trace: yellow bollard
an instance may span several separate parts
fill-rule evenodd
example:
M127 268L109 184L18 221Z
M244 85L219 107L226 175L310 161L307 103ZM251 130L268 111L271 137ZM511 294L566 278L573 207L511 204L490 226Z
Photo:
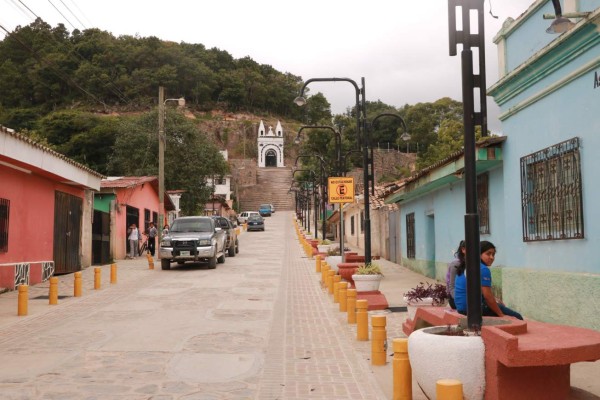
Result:
M397 338L393 340L393 349L394 353L393 358L393 400L412 400L412 372L408 354L408 338Z
M316 257L316 272L320 272L322 267L322 262L321 257L322 256L318 255Z
M74 297L81 297L82 295L82 273L79 271L74 273Z
M247 231L247 223L244 223L243 226L243 230L246 231Z
M49 280L50 284L49 289L49 305L57 305L58 303L58 278L56 277L51 277Z
M322 266L321 275L321 282L320 282L322 287L326 287L327 283L328 271L331 270L327 264L324 266Z
M18 286L18 316L26 316L28 313L28 285L23 285L23 284Z
M112 284L116 284L117 282L117 264L113 263L112 265L111 263L110 279L110 283Z
M149 269L154 269L154 260L151 254L147 254L147 258Z
M463 400L463 387L461 381L453 379L441 379L436 382L436 396L438 400Z
M348 324L356 324L356 299L357 293L356 289L347 289L346 293L347 297L347 320Z
M327 279L327 284L328 292L329 294L333 294L334 287L333 286L333 278L335 275L335 271L329 269Z
M386 365L387 336L386 325L386 315L373 315L371 318L372 331L371 348L371 365Z
M357 330L357 340L362 341L369 341L368 322L368 315L367 311L368 307L368 300L356 300L356 308Z
M339 275L334 275L333 280L333 289L334 287L333 296L333 302L335 303L339 303L339 283L341 283L341 276Z
M340 282L338 285L339 312L346 312L347 310L347 290L348 282Z
M99 267L95 267L94 270L94 289L97 290L101 289L101 268Z

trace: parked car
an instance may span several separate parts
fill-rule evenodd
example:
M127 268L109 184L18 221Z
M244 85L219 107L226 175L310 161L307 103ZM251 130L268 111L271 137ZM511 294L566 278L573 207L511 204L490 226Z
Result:
M187 261L199 262L197 261L207 261L209 268L214 269L217 263L225 263L225 257L227 235L226 231L216 224L212 217L193 216L191 217L181 217L174 220L167 235L162 238L159 248L159 253L161 260L161 267L164 271L170 269L171 262L176 262L181 265Z
M249 216L255 214L255 215L259 215L260 214L256 211L243 211L238 217L238 224L242 224L246 223Z
M271 216L271 205L269 204L261 204L259 208L259 212L260 216L264 217L267 216Z
M270 204L271 212L272 214L275 213L275 208L273 204Z
M239 251L239 243L234 224L226 218L221 216L213 216L212 218L215 220L216 224L222 228L226 233L226 244L225 248L229 257L234 257Z
M247 225L248 223L247 230L247 231L258 230L263 231L265 230L265 226L263 217L259 215L252 215L248 218Z

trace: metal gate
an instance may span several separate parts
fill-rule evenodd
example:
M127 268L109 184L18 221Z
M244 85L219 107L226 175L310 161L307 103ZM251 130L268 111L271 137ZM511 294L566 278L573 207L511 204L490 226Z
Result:
M75 272L81 270L80 253L82 214L82 199L78 197L62 192L55 191L54 228L53 258L55 265L55 274L61 274Z
M399 264L401 261L401 251L399 229L399 223L400 211L394 211L389 213L388 226L389 231L388 248L389 259L393 262Z
M110 261L110 214L101 211L95 210L92 228L92 263L95 265L99 265L108 264Z

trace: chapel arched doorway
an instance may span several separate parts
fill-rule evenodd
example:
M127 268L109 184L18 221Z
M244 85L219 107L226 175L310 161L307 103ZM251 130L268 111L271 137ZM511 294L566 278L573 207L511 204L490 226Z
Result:
M265 166L268 167L277 167L277 154L275 150L271 149L266 152L265 157Z

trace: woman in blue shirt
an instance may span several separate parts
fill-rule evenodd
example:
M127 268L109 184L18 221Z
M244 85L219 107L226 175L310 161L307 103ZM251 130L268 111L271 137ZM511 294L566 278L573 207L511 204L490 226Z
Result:
M485 241L480 242L481 260L480 268L481 280L482 304L482 316L494 316L501 317L505 315L511 316L521 320L524 318L517 312L512 310L496 300L492 292L492 283L491 272L489 268L495 260L496 250L495 246L491 242ZM466 275L463 271L457 271L457 276L455 280L455 300L457 311L462 314L466 314L467 306Z

